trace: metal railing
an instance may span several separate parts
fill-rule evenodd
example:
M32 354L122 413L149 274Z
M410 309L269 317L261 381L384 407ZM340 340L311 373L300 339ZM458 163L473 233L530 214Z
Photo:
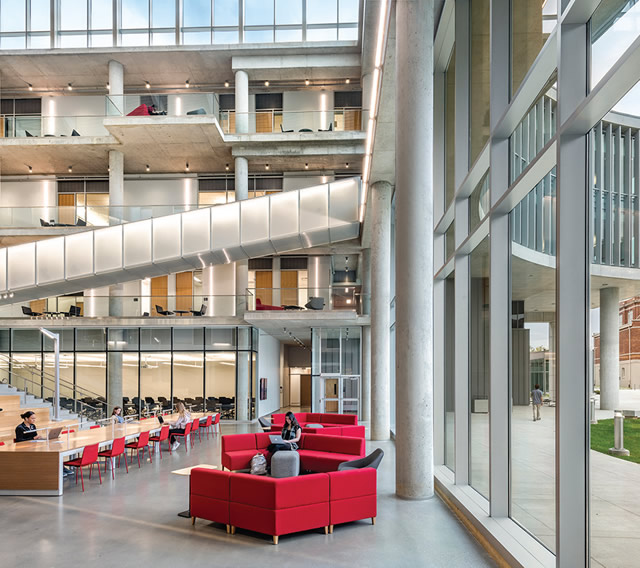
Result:
M363 298L358 285L354 284L347 286L337 286L322 288L311 287L307 288L298 287L294 288L248 288L248 309L257 311L280 310L355 310L360 314L362 310Z
M0 120L3 127L3 138L45 138L100 136L108 136L109 132L104 126L104 116L100 115L89 116L85 115L62 116L25 115L13 114L0 115Z

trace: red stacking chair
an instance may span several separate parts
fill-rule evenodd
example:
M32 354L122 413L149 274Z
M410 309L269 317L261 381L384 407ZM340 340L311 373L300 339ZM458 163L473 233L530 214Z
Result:
M150 436L149 441L151 443L159 443L160 457L162 460L162 441L168 440L170 427L169 425L164 425L161 429L159 434L156 436ZM171 454L171 444L169 444L169 450ZM151 446L153 447L153 452L155 455L155 446Z
M139 467L141 467L140 462L140 450L142 449L144 459L144 450L148 447L149 441L149 431L146 432L141 432L137 440L128 444L126 444L126 448L133 450L137 450L137 456ZM151 453L150 451L150 460L152 463ZM133 452L131 452L131 462L132 458Z
M201 443L200 430L200 424L199 419L194 419L192 424L191 433L192 434L190 438L191 440L191 445L193 448L195 441L195 433L197 430L198 434L199 440Z
M90 468L89 479L91 476L92 468L93 464L97 464L98 474L99 472L100 483L102 483L100 469L98 462L98 443L85 447L82 456L74 460L68 461L64 465L69 466L76 467L76 483L77 485L78 470L79 468L82 484L82 489L84 493L83 473L82 468L87 465L91 466Z
M212 428L213 426L213 432L217 431L219 434L220 430L220 424L219 426L220 421L220 417L221 417L220 413L217 413L214 420L213 421Z
M96 429L102 427L98 424L90 426L90 429Z
M72 433L76 432L75 431L74 429L71 429L67 430L63 430L61 431L61 435Z
M120 459L121 455L125 454L125 463L127 472L128 474L128 466L125 451L125 438L121 437L114 440L110 449L99 452L98 456L101 457L110 458L111 464L112 475L112 479L114 479L114 462L113 458L117 456L118 458L118 468L120 464ZM107 466L107 461L105 458L105 473Z
M191 431L192 423L188 423L186 424L184 433L176 433L178 432L171 433L172 436L177 437L184 437L185 441L185 451L188 452L188 445L186 442L187 438L189 435Z
M212 426L213 415L208 415L206 421L202 427L205 431L207 436L207 440L209 437L209 432Z

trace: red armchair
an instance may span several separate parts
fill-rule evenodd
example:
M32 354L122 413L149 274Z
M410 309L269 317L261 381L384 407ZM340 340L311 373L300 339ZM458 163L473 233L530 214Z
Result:
M278 306L263 304L259 298L256 298L256 310L259 311L281 310L284 310L284 308L280 306Z
M328 473L330 485L330 515L331 523L328 532L333 533L334 525L367 518L371 518L374 525L377 514L377 470L372 468L364 468L347 471L337 471Z
M230 532L229 507L229 480L232 473L208 469L196 468L191 471L190 480L190 512L192 519L192 524L195 524L197 517L226 525L227 534Z

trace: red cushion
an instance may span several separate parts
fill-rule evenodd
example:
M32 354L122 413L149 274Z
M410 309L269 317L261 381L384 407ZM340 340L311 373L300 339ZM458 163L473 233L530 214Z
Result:
M338 524L377 516L377 503L376 470L372 468L360 469L329 473L330 483L330 510L331 524Z
M196 468L191 471L190 482L190 512L192 516L230 525L229 518L229 479L231 473L207 469Z
M223 453L221 461L222 465L228 469L233 470L247 469L250 468L251 459L258 453L267 454L266 450L258 450L255 449L251 450L242 450Z
M365 443L364 439L358 438L315 434L307 435L303 435L303 446L304 450L311 450L353 455L359 457L364 456L365 447Z
M344 462L353 460L354 456L350 454L346 454L332 453L323 451L307 450L299 450L300 455L301 469L317 472L327 472L336 471L338 466Z
M129 116L141 116L148 115L150 114L148 108L146 104L141 104L132 111L126 115Z
M277 425L283 425L285 420L285 414L283 413L275 413L271 415L271 418L272 424Z
M365 427L361 425L357 426L343 426L341 429L342 436L352 437L365 438Z
M329 503L326 502L280 510L271 510L238 503L230 502L230 523L234 526L271 535L281 535L324 527L329 525Z
M256 449L256 441L255 434L237 434L233 435L222 435L222 443L221 450L223 454L226 452L242 450Z
M304 421L308 423L321 423L323 414L319 413L304 413L305 415Z
M265 449L269 446L271 442L269 436L271 435L268 433L257 433L256 435L255 433L256 441L256 445L257 449Z
M236 474L231 477L230 488L230 498L232 502L268 509L279 510L325 502L329 500L329 481L326 474L316 474L278 479L269 477L265 477L246 474Z
M357 415L343 414L336 414L324 413L322 414L318 414L318 422L324 424L338 424L353 425L357 425L358 421Z

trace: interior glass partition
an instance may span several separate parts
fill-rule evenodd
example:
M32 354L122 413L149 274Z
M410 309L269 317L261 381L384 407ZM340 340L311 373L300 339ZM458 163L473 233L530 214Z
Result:
M544 201L538 185L511 211L511 405L510 438L511 471L510 482L510 516L554 553L556 548L556 391L555 363L556 309L556 278L555 239L552 246L546 246L551 240L551 231L537 218L544 209ZM552 183L554 196L547 204L552 210L549 217L555 217L555 167L546 178ZM540 383L539 361L549 370L548 377Z

